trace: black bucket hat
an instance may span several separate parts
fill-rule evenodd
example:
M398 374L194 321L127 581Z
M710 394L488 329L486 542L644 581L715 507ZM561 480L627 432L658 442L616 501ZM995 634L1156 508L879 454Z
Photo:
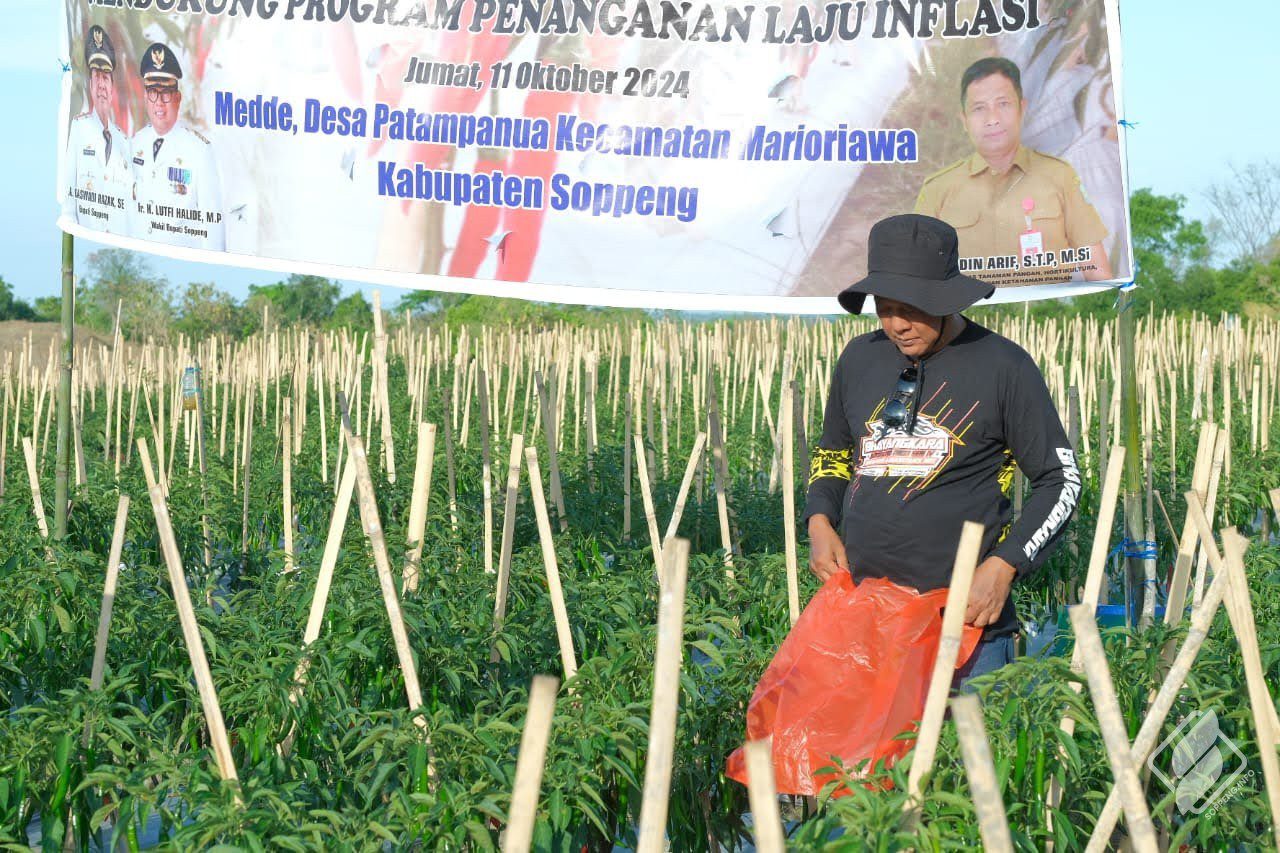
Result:
M909 304L932 316L944 316L958 312L993 294L995 286L960 273L958 263L958 237L954 228L941 220L918 214L902 214L883 219L872 226L868 241L868 275L841 292L837 298L841 306L850 313L860 314L867 295L881 296Z

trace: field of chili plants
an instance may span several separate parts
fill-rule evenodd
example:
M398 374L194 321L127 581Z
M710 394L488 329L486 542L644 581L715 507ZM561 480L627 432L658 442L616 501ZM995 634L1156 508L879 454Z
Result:
M560 677L532 826L533 850L647 849L641 835L661 592L655 547L673 533L690 542L677 717L663 844L674 851L742 849L754 843L747 789L723 776L727 754L742 744L751 690L789 629L789 575L804 606L817 587L785 531L803 501L808 445L818 433L829 371L845 339L870 327L860 321L656 322L628 327L456 330L402 319L373 336L279 328L249 340L100 345L77 353L71 505L66 538L49 536L55 443L49 430L57 363L26 347L0 356L4 386L0 462L0 843L7 849L499 849L512 819L512 792L534 675ZM1085 849L1115 778L1086 675L1043 633L1080 594L1095 541L1105 451L1120 442L1115 329L1085 322L1008 322L998 328L1036 355L1076 442L1086 483L1072 528L1044 571L1014 589L1031 648L1044 648L977 682L996 783L1014 849ZM1183 492L1197 490L1215 528L1233 525L1253 541L1244 559L1265 684L1280 684L1280 549L1274 544L1268 491L1280 484L1280 452L1270 446L1280 339L1277 324L1143 318L1138 345L1144 481L1152 602L1163 606L1181 544L1190 605L1213 599L1215 570L1197 544ZM1245 764L1238 784L1203 811L1180 808L1174 787L1186 758L1157 749L1156 773L1135 761L1162 849L1270 848L1275 837L1262 749L1275 749L1275 707L1247 690L1248 643L1215 600L1204 642L1154 742L1159 744L1190 714L1209 711ZM795 849L969 849L984 843L963 753L947 721L913 821L903 818L913 753L842 797L785 804L786 846ZM1104 630L1106 656L1129 741L1135 739L1189 620L1150 618L1142 628ZM421 704L409 702L378 553L387 556ZM1107 561L1102 596L1124 601L1120 518L1100 531ZM195 636L184 634L162 533L171 526L194 614ZM540 532L527 458L512 445L534 451L551 525ZM221 721L214 724L189 649L202 646ZM100 678L91 677L106 587L112 586ZM128 499L114 581L106 580L122 495ZM351 489L355 463L366 447L371 481ZM1097 849L1129 844L1126 817ZM372 531L357 503L371 496L381 525ZM560 601L573 663L556 628ZM224 726L233 779L218 753ZM195 404L193 365L200 364L202 394ZM357 443L344 439L344 408Z

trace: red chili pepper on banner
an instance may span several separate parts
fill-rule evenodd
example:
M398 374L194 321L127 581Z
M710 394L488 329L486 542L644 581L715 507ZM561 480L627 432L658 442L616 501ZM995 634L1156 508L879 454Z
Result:
M527 281L537 254L545 209L532 210L504 210L503 229L511 232L498 268L497 278L506 281ZM571 92L536 91L528 94L523 110L527 117L543 117L553 120L556 114L573 112L578 95ZM554 150L543 151L522 150L513 152L510 163L512 174L522 177L538 177L548 183L556 167L557 155Z
M453 277L473 278L491 248L487 238L498 232L501 225L503 211L500 207L488 205L468 205L449 263L447 274ZM506 161L482 159L475 165L474 174L489 174L506 166ZM502 245L492 247L499 253L500 262L505 253Z

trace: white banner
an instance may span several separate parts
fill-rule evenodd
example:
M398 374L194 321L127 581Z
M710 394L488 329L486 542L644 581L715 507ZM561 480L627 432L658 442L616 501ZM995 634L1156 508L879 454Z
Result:
M427 288L569 302L697 309L838 313L832 296L865 273L867 231L883 216L914 211L947 220L959 233L962 270L997 284L996 302L1089 292L1132 277L1119 90L1119 34L1114 6L1102 0L871 0L773 5L615 0L64 0L71 71L65 76L58 189L64 230L103 242L187 259Z

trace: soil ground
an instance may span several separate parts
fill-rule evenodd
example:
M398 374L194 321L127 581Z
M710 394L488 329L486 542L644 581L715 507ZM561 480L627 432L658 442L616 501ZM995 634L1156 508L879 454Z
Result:
M7 355L11 354L15 365L25 345L26 340L30 335L33 363L41 369L45 367L51 351L56 354L61 340L60 324L52 322L2 321L0 325L0 367L4 364ZM84 347L100 345L110 347L111 336L77 326L75 333L78 355Z

